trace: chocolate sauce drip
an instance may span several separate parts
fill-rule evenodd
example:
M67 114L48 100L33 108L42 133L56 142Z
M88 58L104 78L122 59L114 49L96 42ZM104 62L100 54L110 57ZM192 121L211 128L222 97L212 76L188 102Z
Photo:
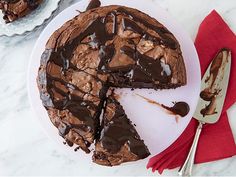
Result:
M117 153L125 143L127 143L129 147L131 152L135 154L140 158L148 157L149 153L143 142L140 138L137 132L134 127L130 121L127 117L122 107L119 103L119 102L114 99L116 98L109 98L107 102L107 106L106 108L110 109L109 106L114 105L115 105L115 114L111 117L106 117L106 110L103 118L104 124L104 129L102 133L100 141L101 143L103 148L105 148L108 152L113 153Z
M59 48L55 51L52 51L48 62L52 62L62 68L62 71L66 71L69 69L77 69L70 61L71 58L75 49L81 42L84 38L90 36L91 40L88 44L94 48L98 48L99 50L100 63L98 69L101 70L107 68L107 65L114 55L115 49L113 45L106 46L105 43L109 40L113 39L116 34L117 30L117 24L116 15L117 12L128 13L124 9L120 8L116 12L112 12L108 14L113 16L113 34L108 34L106 30L105 23L106 25L106 19L98 18L89 25L86 30L71 41L70 41L64 46ZM124 53L132 58L137 61L142 71L155 80L153 81L159 81L162 83L167 83L171 77L166 75L161 66L160 60L155 60L147 56L143 55L131 48L124 47L121 49ZM124 19L123 24L126 28L134 30L139 33L144 33L136 23L130 20ZM47 78L48 85L47 83L47 90L51 90L55 86L52 78L48 77ZM159 33L164 31L163 29L155 28L151 25L148 26L153 29ZM146 25L146 22L140 19L129 14L133 18ZM64 106L62 107L59 106L55 106L59 109L63 109L68 108ZM89 117L88 112L82 109L85 115ZM76 111L72 111L77 115ZM48 86L51 85L51 88Z
M155 101L150 99L138 94L135 94L138 96L142 98L147 101L147 102L158 106L159 107L163 108L172 114L182 116L180 117L184 117L188 114L190 110L189 105L185 102L175 102L173 106L171 107L169 107L163 104L161 104Z
M105 24L102 19L98 18L93 22L89 25L87 29L73 40L64 46L56 50L58 51L52 51L48 62L52 62L62 68L62 71L66 71L69 69L76 69L76 67L70 62L70 58L72 58L72 54L75 49L86 36L91 36L91 40L90 45L93 46L97 46L94 48L99 48L99 56L101 61L98 68L99 70L107 68L106 66L112 58L115 52L115 49L113 45L105 46L106 41L111 40L114 36L116 31L116 17L112 11L114 29L113 30L113 34L108 34L105 27ZM142 70L147 74L157 80L161 82L168 82L170 77L168 77L163 73L161 65L159 60L153 60L153 59L136 52L135 50L131 49L127 50L127 48L123 48L124 53L130 56L134 59L137 60ZM75 114L72 114L78 117L79 113L75 111L72 105L76 105L75 101L69 102L67 97L66 100L62 100L63 104L58 104L54 103L54 105L57 109L61 109L61 110L69 108ZM47 80L48 84L47 83L48 90L55 88L54 80L50 77L47 76ZM88 111L81 106L81 110L84 116L90 117L89 111ZM80 105L81 103L77 101L83 99L73 99L73 95L70 100L76 100ZM67 106L64 104L67 103ZM106 22L105 18L104 22Z
M71 63L69 57L68 59L64 53L66 52L62 50L60 53L56 52L53 51L51 54L50 61L59 66L61 66L63 72L68 70L69 69L77 69L77 67L76 67Z
M174 114L176 115L180 115L181 117L185 117L189 112L190 110L189 105L185 102L177 102L171 107L169 107L162 104L162 107L169 111L170 111Z
M94 38L92 38L93 42L96 46L101 47L99 46L104 45L107 40L110 39L110 36L107 37L104 24L102 23L100 17L93 22L91 23L87 29L73 40L64 46L59 48L55 51L49 52L46 54L51 56L46 56L48 61L46 62L48 63L52 62L57 65L61 67L63 72L64 72L70 69L75 69L79 70L72 64L71 65L70 59L72 58L73 52L75 49L85 37L92 35L94 35ZM83 113L82 115L86 117L85 119L89 118L89 116L91 120L91 116L84 106L81 106L82 103L84 103L83 99L78 97L74 95L70 95L65 98L65 100L60 100L60 104L58 104L54 102L54 107L60 110L69 109L73 111L73 115L80 118L79 119L85 120L83 119L79 112ZM53 98L53 94L51 90L55 88L56 88L55 83L55 81L60 81L58 82L62 83L66 88L68 83L65 82L61 79L56 79L47 74L47 89L50 94L50 97ZM106 54L104 58L108 60L107 54ZM78 111L76 111L76 105L78 105ZM74 90L79 90L78 88L74 87ZM63 95L68 95L68 93L64 93Z
M95 95L91 94L88 93L82 90L75 85L67 82L61 79L54 77L50 75L47 75L48 78L52 80L54 80L54 82L58 82L60 83L67 88L68 92L66 93L69 93L69 90L78 91L83 94L88 94L92 96L96 97ZM90 106L95 107L97 106L94 106L91 102ZM62 92L61 95L64 95L65 93L66 92ZM51 85L52 87L55 86L51 83L48 83L53 85ZM58 88L56 87L55 87L56 89Z
M93 76L97 82L101 82L103 88L99 91L100 103L98 106L91 102L87 101L74 93L79 92L83 94L87 94L74 85L62 79L69 70L75 70L89 74L84 71L77 68L71 61L73 57L73 53L80 44L88 44L92 50L99 50L99 55L98 59L100 62L97 71L103 73L111 73L112 71L108 66L117 52L114 44L107 44L108 41L112 41L118 33L118 26L117 17L120 13L127 15L127 18L123 18L123 26L124 30L131 30L145 38L154 42L154 43L164 45L173 49L177 48L177 45L175 41L166 35L170 33L164 28L155 26L122 8L118 9L108 13L103 17L99 17L89 24L85 30L78 35L72 34L70 35L75 37L66 42L63 46L50 50L46 50L42 56L41 62L54 65L60 67L62 78L55 78L48 72L39 74L39 84L46 87L47 93L41 91L41 98L47 108L53 107L59 110L67 110L74 116L83 122L87 125L86 130L96 132L98 120L104 100L109 84L101 80L97 77ZM121 75L133 72L129 77L134 80L138 75L140 80L150 79L153 83L168 83L171 78L171 73L167 73L163 67L164 64L158 59L154 59L140 53L136 49L136 45L134 49L124 45L121 49L122 52L134 60L137 64L125 68ZM116 112L117 122L114 128L108 130L117 132L117 123L126 124L127 127L124 127L124 134L135 134L136 132L132 127L125 115ZM64 128L59 128L61 136L65 136L71 128L84 130L84 127L69 125L65 124ZM153 36L142 29L138 24L142 24L148 28L156 32L162 39ZM137 153L135 149L139 146L138 144L140 140L132 139L132 137L127 137L125 138L135 145L130 147L132 147L134 152ZM101 3L97 0L92 0L86 10L99 7ZM112 32L108 32L106 28L106 24L112 21ZM55 94L57 94L61 97L55 99ZM83 42L84 39L88 39L90 42ZM92 115L92 111L96 111L96 115ZM125 141L121 140L120 145ZM56 86L59 82L60 87ZM118 72L122 71L121 67Z
M135 22L132 20L126 18L122 20L122 24L124 29L126 30L130 30L136 33L141 34L141 35L144 39L149 40L156 44L157 45L164 44L162 43L164 42L159 39L155 37L149 33L147 32L143 29Z
M145 32L135 21L125 18L123 19L122 20L122 24L124 29L126 30L130 30L134 32L142 35L143 36Z
M59 135L63 137L68 134L71 129L79 129L82 133L82 131L85 132L90 131L91 127L90 127L87 125L79 125L64 123L63 122L58 126L59 134Z
M167 74L163 68L159 59L155 60L152 58L148 56L142 54L136 50L126 46L125 46L121 48L121 51L127 55L131 58L135 60L139 69L149 77L152 78L153 82L157 81L161 83L167 83L170 81L171 77L172 76ZM145 75L140 75L141 77L140 79L142 80L142 77L146 77Z
M115 53L115 48L113 44L112 44L108 46L102 46L99 51L99 55L100 61L98 68L98 70L103 71L101 70L106 70L108 67L109 62L110 62L113 57Z
M171 33L168 30L162 27L159 27L155 26L141 18L121 7L117 9L117 12L123 13L130 17L132 20L142 24L148 28L152 29L154 31L160 35L163 39L159 42L162 44L170 48L175 49L177 48L177 45L175 41L171 38L165 35ZM133 25L129 27L132 28L134 29L132 30L140 30L138 26L136 25L135 25L129 21L130 23L127 24L131 25ZM151 36L146 32L145 31L146 36ZM155 38L152 38L158 41L159 39Z
M101 6L101 2L98 0L91 0L86 9L86 11L92 9L97 8Z

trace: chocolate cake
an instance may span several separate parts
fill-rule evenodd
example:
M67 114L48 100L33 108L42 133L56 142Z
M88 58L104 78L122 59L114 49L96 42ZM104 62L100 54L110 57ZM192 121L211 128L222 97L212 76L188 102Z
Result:
M32 11L38 7L38 5L42 3L44 1L42 0L0 0L0 8L2 11L4 15L4 17L3 17L6 23L9 23L18 19L28 14Z
M179 43L171 33L161 24L153 18L135 9L114 5L95 8L93 3L87 11L80 14L64 24L63 26L54 32L47 43L46 48L41 58L41 63L37 80L40 93L43 104L47 110L52 123L58 128L60 134L71 147L74 143L89 154L89 146L97 139L99 139L100 129L100 122L99 118L106 100L106 94L109 88L133 88L168 89L179 87L186 84L186 74L185 67ZM141 155L137 152L131 151L122 156L122 160L113 162L99 159L96 151L94 158L97 163L108 165L114 165L122 162L136 160L146 156L148 151L143 154L145 147L143 144ZM127 125L132 126L125 114L120 119L126 121ZM114 159L121 155L117 151L114 156ZM135 136L139 140L138 134L134 131ZM113 154L108 150L105 155ZM98 141L96 150L100 149ZM120 105L116 101L115 105ZM128 149L126 144L124 148ZM111 101L115 99L107 99Z
M125 162L134 161L145 158L150 155L148 150L144 143L140 138L137 132L131 122L127 117L123 108L117 100L113 96L107 97L107 99L102 122L102 129L100 138L97 142L95 146L95 151L93 155L93 161L98 164L102 165L111 166L118 165Z

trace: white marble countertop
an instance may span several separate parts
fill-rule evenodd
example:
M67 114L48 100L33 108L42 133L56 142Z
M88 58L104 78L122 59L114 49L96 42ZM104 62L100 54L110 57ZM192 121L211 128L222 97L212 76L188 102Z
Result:
M31 111L27 96L26 82L27 68L31 51L43 27L41 27L33 32L24 36L12 37L0 37L0 175L8 176L11 175L30 176L43 175L51 176L62 175L77 175L90 176L101 175L137 176L158 175L158 173L153 174L150 170L146 170L144 164L137 165L134 169L127 166L114 169L95 166L92 164L87 165L80 161L70 158L64 153L45 135L37 121L33 118L34 114ZM199 24L203 19L212 9L216 9L224 18L234 32L236 32L236 4L235 0L179 0L155 0L174 17L179 23L183 25L194 40ZM220 176L227 175L236 176L236 156L228 159L197 165L195 165L194 174L200 176L210 175L215 176ZM235 138L236 136L236 106L228 111L231 125ZM60 11L71 4L79 0L65 0L61 5ZM176 175L178 170L166 170L163 175Z

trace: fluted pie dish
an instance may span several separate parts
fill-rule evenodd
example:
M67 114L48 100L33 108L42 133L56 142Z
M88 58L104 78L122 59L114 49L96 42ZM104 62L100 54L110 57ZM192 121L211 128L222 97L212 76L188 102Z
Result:
M49 19L52 15L53 13L58 7L60 0L0 0L0 36L7 36L20 35L29 32L43 24L45 20Z

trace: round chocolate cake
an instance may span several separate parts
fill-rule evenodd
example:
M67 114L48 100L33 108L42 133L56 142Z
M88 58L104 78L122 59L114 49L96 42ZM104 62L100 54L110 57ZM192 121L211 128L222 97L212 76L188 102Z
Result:
M28 14L32 11L38 7L38 5L42 3L44 1L42 0L0 0L0 11L1 9L5 17L3 17L6 23L9 23L18 19Z
M179 87L186 84L186 73L185 66L179 44L171 32L166 29L163 25L153 18L135 9L121 6L112 5L112 6L94 8L82 13L66 23L59 29L53 33L48 42L45 50L41 58L41 63L37 80L40 93L43 104L47 110L52 123L58 128L60 134L71 147L74 143L87 153L90 153L89 147L96 139L93 160L98 164L111 166L120 164L129 161L133 161L147 157L150 153L126 115L122 107L113 95L108 95L109 88L131 88L170 89ZM103 109L104 111L103 120L99 121Z

